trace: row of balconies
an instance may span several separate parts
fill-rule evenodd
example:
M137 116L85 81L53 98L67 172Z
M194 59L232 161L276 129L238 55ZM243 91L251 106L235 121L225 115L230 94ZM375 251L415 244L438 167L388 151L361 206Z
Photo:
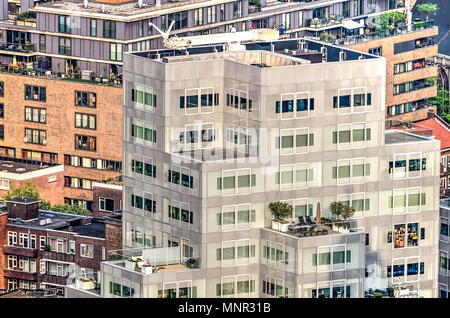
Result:
M3 253L6 254L21 256L28 257L34 257L34 258L38 256L38 249L33 249L13 246L3 245ZM74 263L75 259L75 254L69 254L61 252L51 251L47 251L43 250L41 253L41 257L44 259L56 260L57 261Z

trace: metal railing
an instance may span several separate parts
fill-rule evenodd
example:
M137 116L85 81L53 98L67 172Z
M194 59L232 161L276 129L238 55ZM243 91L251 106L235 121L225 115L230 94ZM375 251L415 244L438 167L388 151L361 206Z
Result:
M26 53L35 52L36 50L35 45L31 43L26 44L14 43L4 42L0 42L0 50L6 51L10 51L17 52Z
M344 39L337 41L339 45L352 45L380 39L389 37L393 36L406 34L434 27L434 20L428 20L430 21L417 22L410 25L404 24L400 24L395 28L376 31L365 34L360 35L348 36ZM434 45L434 41L428 41L427 45L421 47L425 47L430 45Z

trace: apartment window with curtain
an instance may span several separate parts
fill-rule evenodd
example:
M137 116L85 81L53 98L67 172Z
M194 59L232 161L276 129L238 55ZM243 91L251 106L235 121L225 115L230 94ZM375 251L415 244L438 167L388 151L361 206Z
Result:
M42 145L44 141L46 138L46 131L44 130L32 129L26 128L25 131L25 137L27 138L28 142L29 143Z
M286 29L290 29L290 13L285 13L283 14L282 15L282 24L285 28Z
M4 104L2 103L0 103L0 119L4 119Z
M95 130L96 128L96 115L85 114L79 113L75 113L75 127L78 128L88 129Z
M348 18L350 15L350 1L345 1L347 2L343 2L342 15L344 18Z
M138 21L138 36L141 37L143 36L143 21L141 20L142 21Z
M69 38L59 38L59 54L66 55L71 55L71 39Z
M354 0L353 3L353 16L357 16L359 11L358 8L358 4L359 0Z
M221 21L225 21L225 4L221 4L220 6L219 4L220 20Z
M79 135L75 135L75 149L92 151L96 151L96 137L91 136Z
M0 140L4 140L4 125L0 125Z
M198 26L203 24L203 20L202 13L203 8L199 8L201 9L196 9L194 12L194 26Z
M216 7L214 6L212 6L207 8L207 23L209 24L218 22L216 20Z
M42 123L46 124L46 109L42 108L29 107L25 107L25 121L31 122Z
M106 38L110 38L115 39L116 37L116 23L115 21L111 21L105 20L104 23L103 37Z
M112 43L110 45L110 59L114 61L122 61L122 44Z
M97 21L98 20L94 19L89 20L91 21L90 26L90 34L92 37L96 37L97 35Z
M32 100L46 102L46 89L45 87L33 86L25 85L25 100Z
M237 2L233 2L233 18L236 19L241 18L242 16L242 1L235 1Z
M46 39L45 35L39 35L39 51L41 52L45 52L46 50Z
M66 33L70 34L71 32L71 17L69 16L59 16L59 32L64 33Z

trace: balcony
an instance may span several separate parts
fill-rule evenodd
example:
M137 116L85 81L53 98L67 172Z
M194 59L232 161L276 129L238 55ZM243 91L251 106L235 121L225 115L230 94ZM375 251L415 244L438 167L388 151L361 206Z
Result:
M74 289L80 290L84 292L91 293L92 293L99 296L100 294L100 284L96 273L95 272L92 276L78 275L69 279L67 285Z
M21 256L29 257L33 257L33 258L37 257L38 252L37 249L32 249L19 247L13 246L4 245L3 248L3 253L6 254Z
M427 29L435 28L433 19L426 22L421 22L421 24L416 23L409 25L404 24L394 28L376 31L361 35L348 36L337 43L339 45L353 45L358 44L390 37L398 35L403 35ZM422 43L422 42L416 45L416 48L420 48L429 46L434 45L434 41L430 39Z
M36 49L34 44L27 42L26 44L14 43L4 42L0 42L0 51L4 51L1 53L7 53L11 52L29 54L27 53L32 53L36 52Z
M37 273L26 272L17 270L5 269L4 270L4 276L7 278L11 278L15 279L24 280L33 281L37 279Z
M47 273L45 274L41 274L40 276L43 283L59 285L64 285L68 284L68 275L64 276L60 276L52 275Z
M52 260L57 261L69 263L74 263L75 261L75 255L73 254L67 254L63 252L49 251L42 251L42 259Z
M145 275L150 274L156 274L161 272L184 271L199 268L199 258L194 258L180 257L181 253L180 245L175 247L142 248L122 250L110 253L107 263L125 268L125 269Z
M317 30L317 29L333 27L338 27L342 25L343 16L333 16L330 18L325 18L319 19L321 18L307 19L306 22L306 28L309 29Z

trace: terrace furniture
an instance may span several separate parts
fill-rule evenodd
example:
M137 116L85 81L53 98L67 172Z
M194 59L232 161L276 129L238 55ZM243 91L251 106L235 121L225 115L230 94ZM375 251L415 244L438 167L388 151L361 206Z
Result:
M299 220L299 224L302 225L306 225L307 223L306 224L305 220L303 216L299 216L298 218Z
M306 223L309 224L315 224L315 222L313 222L310 216L306 216Z

